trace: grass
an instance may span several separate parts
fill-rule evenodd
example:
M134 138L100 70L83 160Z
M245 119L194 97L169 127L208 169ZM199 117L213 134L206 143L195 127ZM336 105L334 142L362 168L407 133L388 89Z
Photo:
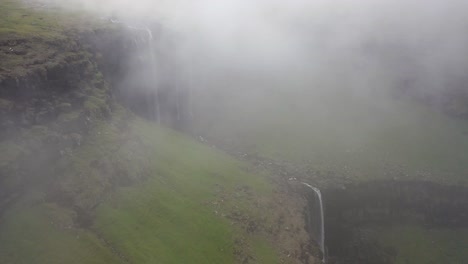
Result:
M381 231L380 239L384 245L396 248L398 253L395 264L432 264L445 263L460 264L465 263L468 258L468 251L465 249L468 244L468 229L427 229L422 227L408 226L395 226Z
M465 176L468 172L468 121L453 119L417 103L402 99L374 99L353 100L334 96L328 97L318 95L286 91L276 94L272 91L264 91L263 96L255 95L235 94L224 100L220 99L218 108L202 109L209 117L200 121L197 132L244 151L275 159L289 161L300 166L310 167L317 171L328 171L356 180L368 180L390 178L427 180L452 184L467 184L468 180Z
M5 37L9 37L13 36L25 38L26 37L34 37L48 39L65 38L64 34L66 30L76 30L102 25L97 17L82 11L72 11L58 5L48 3L48 4L39 2L25 3L15 0L0 0L0 31L1 41Z
M231 250L233 246L232 241L233 232L227 222L217 218L211 210L200 206L200 201L193 200L183 193L160 187L156 189L154 182L145 187L124 192L114 202L114 206L103 205L98 211L97 227L124 255L138 263L186 263L190 262L197 263L234 263L234 256Z
M250 248L249 254L260 263L277 263L277 255L271 241L259 234L247 234L246 230L222 216L237 210L251 219L268 219L268 213L252 206L252 198L239 191L240 186L245 186L261 197L269 197L272 193L272 185L262 176L246 173L245 165L214 149L200 144L176 132L136 118L130 118L124 110L117 107L111 121L95 123L87 138L82 145L64 156L55 166L57 175L54 181L62 193L62 198L54 200L45 195L47 187L35 188L36 194L23 199L5 212L0 221L0 263L121 263L123 259L136 263L236 263L234 239L238 237L246 237L246 247ZM93 222L87 229L76 225L78 214L60 202L69 198L73 205L93 213ZM226 204L215 206L214 202L219 200L221 195L226 200Z
M24 76L30 68L37 68L37 65L50 61L54 56L55 49L50 48L51 43L56 42L65 42L64 26L62 22L65 21L65 14L58 15L57 9L54 11L27 5L14 0L0 0L0 39L1 47L0 58L2 62L0 69L0 73L7 75L13 74L17 76Z
M0 221L0 263L7 263L23 264L34 263L78 263L123 263L107 249L97 237L89 231L81 229L66 229L67 220L71 213L64 209L57 209L44 203L36 204L30 202L22 201L13 208L7 211Z
M12 0L2 0L0 3L0 36L4 37L13 35L25 37L26 36L49 37L59 37L62 33L62 27L57 16L52 16L41 8L34 8L29 6L23 5L18 1Z
M301 167L309 167L312 171L331 172L355 181L367 181L387 179L432 181L443 184L468 185L468 122L450 118L423 105L403 99L390 99L386 98L382 101L369 102L368 98L362 101L342 98L315 98L311 95L303 94L296 94L292 91L285 91L280 95L276 95L272 92L250 97L245 94L233 94L225 100L219 100L220 105L198 106L199 107L219 107L208 109L206 115L211 117L200 122L197 132L217 141L227 144L229 148L274 159L288 161ZM465 229L446 229L430 230L420 226L410 226L381 230L383 244L395 248L398 255L396 264L406 264L465 263L468 258L466 248L468 235Z
M258 238L253 237L255 238L251 238L254 240L253 247L253 251L257 253L257 263L277 263L278 261L277 262L278 253L273 250L270 245L263 240L257 237Z
M110 28L114 26L83 10L74 11L67 9L60 5L48 3L47 5L38 1L23 2L14 0L0 0L0 61L2 61L0 68L0 79L10 77L17 78L27 76L28 73L33 72L44 74L48 68L62 64L64 60L71 60L78 61L72 56L80 56L79 52L70 53L69 50L78 45L71 36L75 35L80 32L93 30L103 28Z
M211 207L206 205L217 198L215 191L217 185L223 186L226 193L230 193L239 185L246 185L261 193L268 194L270 186L260 178L247 174L239 169L240 164L221 153L205 146L201 146L178 135L166 131L160 134L155 134L155 130L147 124L140 122L135 127L139 133L143 144L151 147L152 151L148 153L153 161L150 178L138 187L123 188L107 202L98 207L96 227L106 237L125 255L139 263L235 263L232 247L233 236L240 231L233 229L228 221L217 215ZM239 206L246 206L243 200L238 199ZM228 212L231 208L225 208Z

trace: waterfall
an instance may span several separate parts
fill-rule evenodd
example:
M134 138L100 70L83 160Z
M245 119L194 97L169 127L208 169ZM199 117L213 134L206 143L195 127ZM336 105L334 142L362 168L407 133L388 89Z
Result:
M193 68L192 70L193 64L193 60L191 59L189 60L188 69L188 111L189 111L188 113L191 119L193 116L193 105L192 101L193 93Z
M146 84L150 87L154 87L154 98L147 98L150 104L153 104L154 108L153 113L149 114L155 118L156 122L160 123L161 119L160 114L159 89L156 77L158 72L157 71L157 64L155 55L154 50L155 45L154 44L153 35L151 30L149 27L140 25L136 26L130 24L124 23L119 20L115 19L110 19L110 22L116 24L124 24L128 28L137 32L146 32L146 39L140 44L141 37L137 35L134 40L136 46L141 46L148 55L149 61L149 70L150 74L148 74L146 80Z
M150 67L151 67L150 71L152 72L153 76L151 76L150 75L149 86L153 86L151 82L155 82L154 78L152 77L156 76L157 72L156 65L156 61L154 53L154 48L152 31L147 27L144 29L147 31L148 35L148 48L150 60ZM156 122L160 123L160 111L159 104L160 106L159 98L159 94L158 83L154 84L155 90L155 96L154 100L155 102Z
M309 210L307 214L308 216L308 221L307 225L312 235L319 246L323 254L323 258L322 261L325 262L325 258L326 254L325 249L325 237L324 218L324 214L322 197L321 193L319 189L306 183L302 183L313 190L313 199L308 199L308 208Z

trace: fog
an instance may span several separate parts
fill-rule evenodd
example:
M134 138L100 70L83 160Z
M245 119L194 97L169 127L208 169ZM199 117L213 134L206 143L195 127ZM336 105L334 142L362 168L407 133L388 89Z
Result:
M0 99L0 136L4 157L0 158L0 232L0 243L12 251L0 249L0 259L27 256L27 262L46 251L54 253L73 246L72 259L94 260L101 249L125 263L161 260L169 262L180 255L187 261L192 253L201 254L198 263L211 261L210 254L242 255L242 262L263 262L252 253L271 250L257 242L257 235L273 240L271 251L284 255L284 263L307 258L313 241L301 242L303 208L309 222L320 215L317 241L323 254L339 257L335 263L388 263L407 251L418 258L439 263L460 263L451 258L456 252L465 260L467 230L468 120L468 0L25 0L46 4L17 7L15 1L5 1L8 25L1 29L0 55L11 60L16 69L0 64L0 89L6 88ZM288 197L303 196L299 183L310 184L303 205ZM382 229L396 246L380 245ZM56 24L69 14L72 18L62 26ZM290 245L293 250L283 250L278 240ZM60 252L38 261L67 255ZM383 251L382 262L372 259ZM34 243L46 236L51 236L45 243ZM85 259L80 244L91 255ZM204 227L217 229L211 235ZM245 228L246 236L237 234ZM401 225L400 233L392 229Z
M441 1L431 0L392 1L310 0L261 0L249 1L245 0L159 1L140 0L132 1L97 1L71 0L62 2L75 8L79 7L109 15L162 23L166 29L177 35L178 58L184 66L195 63L199 70L237 71L250 75L263 75L274 80L278 73L283 81L285 75L296 82L306 77L309 89L320 89L314 82L333 83L328 86L350 89L355 93L367 93L372 90L411 84L412 88L430 92L439 91L453 85L454 79L463 78L467 63L463 56L467 51L466 29L468 25L466 14L467 2L460 0Z
M243 215L244 208L228 201L224 208L223 198L232 196L232 200L249 202L255 191L247 180L272 176L259 199L275 194L271 204L293 210L285 200L297 190L293 185L302 182L324 190L324 207L319 189L313 189L320 202L322 252L326 254L325 228L334 229L325 224L323 208L344 218L333 218L338 245L359 257L381 250L373 240L363 243L374 220L396 226L408 224L431 228L433 223L447 229L455 223L466 229L468 154L468 0L83 0L23 0L46 3L21 9L4 31L18 39L6 40L0 52L22 67L8 82L0 81L12 93L12 101L0 99L0 116L13 116L0 124L9 130L5 146L7 157L0 160L0 217L11 203L19 213L32 200L66 224L60 230L75 228L96 234L83 233L82 240L92 238L89 248L98 242L125 263L154 256L144 251L154 245L171 254L191 243L182 236L161 233L166 222L178 232L199 236L184 227L197 228L192 222L214 227L224 234L232 234L204 216L214 209L215 216L227 224L236 219L245 220L249 240L265 231L269 238L276 239L275 230L286 230L295 240L299 230L283 220L289 216L263 208L279 221ZM423 242L434 247L458 245L453 251L433 250L445 258L467 243L451 240L460 236L454 228L453 235L435 243L431 236L416 238L414 244ZM258 250L241 237L234 236L218 247L188 250L211 254L231 245L236 256L239 246L246 247L246 254ZM53 27L56 17L42 16L44 10L67 15L63 8L77 15L61 27ZM293 257L308 257L300 252L311 244L295 242L299 250L277 250L293 262ZM16 208L16 199L37 185L40 190L36 191ZM417 233L404 229L396 235L405 240ZM19 238L27 242L22 222L18 222ZM68 25L88 18L92 17L86 27ZM66 230L74 244L82 233ZM0 227L8 231L1 239L15 236L2 221ZM343 202L326 197L336 189ZM431 251L422 247L421 256L431 260ZM109 237L101 236L101 227L110 227ZM402 244L403 253L414 241L408 240ZM25 91L33 91L24 101L19 95ZM16 37L15 19L22 20ZM22 72L33 72L32 78L21 77ZM250 255L242 261L262 261ZM197 201L212 196L222 200ZM254 211L264 205L253 201ZM254 224L257 218L269 227ZM132 247L133 240L146 247ZM202 245L216 235L208 234ZM20 243L2 243L16 248ZM40 10L37 16L27 8ZM23 255L1 251L14 257ZM65 29L72 32L48 32ZM32 227L41 226L41 218Z
M466 94L468 39L467 1L457 0L444 1L400 0L363 1L339 0L260 0L142 1L100 1L71 0L59 2L67 7L95 12L104 21L118 20L121 24L139 28L140 38L144 28L151 28L154 37L151 49L155 52L157 69L153 71L147 58L120 83L130 97L138 91L134 86L144 82L143 88L161 94L166 90L187 91L188 102L162 95L156 99L163 108L185 105L187 110L201 134L217 133L221 137L240 142L253 134L276 132L279 139L292 130L314 132L315 137L299 137L289 134L300 142L317 140L328 151L326 142L331 141L343 148L361 148L369 144L374 148L390 148L381 141L389 135L401 133L403 139L397 139L394 156L399 159L402 152L425 159L420 153L433 152L426 142L437 142L436 149L445 148L434 159L447 159L452 155L439 136L456 139L448 130L435 135L421 136L438 125L416 110L403 107L399 101L415 98L437 108L447 102L447 94ZM137 57L150 58L148 48L135 46ZM399 127L403 130L390 132L389 127ZM154 81L146 79L149 74ZM287 132L277 132L286 128ZM296 123L287 120L297 119Z

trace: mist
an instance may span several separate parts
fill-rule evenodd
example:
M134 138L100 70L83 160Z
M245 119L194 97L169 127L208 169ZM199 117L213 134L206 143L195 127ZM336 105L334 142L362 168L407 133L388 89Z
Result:
M198 72L235 72L250 76L263 76L276 84L275 76L282 80L288 78L287 84L307 83L308 89L314 90L321 89L319 83L325 82L328 89L336 88L349 90L353 93L366 95L372 91L411 85L413 89L431 93L453 88L452 80L463 78L467 63L463 56L467 50L466 28L468 20L464 11L468 5L465 1L369 1L279 1L258 0L254 1L133 1L72 1L64 3L109 15L141 21L157 21L178 37L176 41L179 64L182 68L195 63Z
M157 120L161 114L168 124L184 115L191 133L238 144L263 133L277 133L275 141L283 141L283 136L301 138L297 141L316 141L317 152L337 152L325 142L333 141L340 153L352 149L383 149L393 153L394 158L399 159L402 153L426 159L422 154L428 151L426 140L440 144L435 148L444 148L437 157L448 161L451 152L450 147L442 146L446 135L463 136L464 128L442 132L425 137L423 130L434 130L435 124L450 121L431 121L428 116L448 110L462 116L466 115L464 108L451 101L455 98L466 97L466 73L468 62L463 56L468 53L468 19L464 11L468 6L467 1L391 1L301 0L285 1L281 0L173 1L102 1L71 0L55 2L67 8L95 13L105 23L126 27L133 46L133 54L127 57L125 73L115 79L113 84L129 102L133 100L137 110L143 100L153 106L143 110ZM390 137L396 137L397 147L388 148L386 143ZM147 43L148 31L152 35L151 43ZM258 145L254 139L247 146ZM288 148L302 148L295 143ZM300 137L308 132L311 137ZM429 106L430 111L420 110Z
M409 160L400 154L419 157L420 163L428 163L428 158L420 153L432 152L425 140L431 136L420 136L426 130L434 130L435 122L428 119L429 112L421 114L417 106L403 107L402 101L416 106L414 99L437 111L445 105L452 106L447 98L456 94L466 94L465 73L468 66L463 54L468 52L467 38L468 19L464 11L468 6L467 1L337 1L280 1L255 0L205 1L114 1L110 2L80 1L61 2L67 7L90 10L101 16L103 20L117 19L124 25L151 28L154 37L153 50L157 55L157 73L148 74L150 60L139 60L139 67L134 67L117 86L121 86L128 98L142 89L159 93L163 90L186 90L191 102L179 103L164 96L158 99L160 103L190 105L191 132L236 145L247 144L242 149L258 145L256 140L246 143L246 138L255 138L263 133L276 134L276 141L286 141L291 152L306 146L288 143L284 138L295 137L307 142L317 142L306 147L316 149L313 153L306 151L307 156L322 155L317 153L339 153L351 150L373 149L383 156L390 152L391 159ZM446 151L438 151L437 158L447 160L454 153L442 144L444 140L439 134L465 133L461 132L439 132L431 141L441 145L432 147ZM387 147L389 133L396 133L397 147ZM147 48L135 47L136 57L149 57ZM149 86L144 78L149 75L156 79ZM301 137L301 133L310 133L309 137ZM401 132L388 132L400 127ZM450 161L452 168L460 165ZM373 161L380 164L382 158ZM373 159L374 155L362 159Z
M83 258L83 262L122 263L166 262L179 263L347 263L351 264L430 263L465 263L468 228L468 76L468 1L464 0L155 0L0 0L0 212L0 262L28 263L33 259L69 263Z

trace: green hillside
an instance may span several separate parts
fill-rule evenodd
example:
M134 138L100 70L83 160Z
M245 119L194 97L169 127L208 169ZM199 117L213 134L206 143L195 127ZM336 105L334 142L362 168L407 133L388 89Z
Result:
M109 122L103 122L90 132L90 136L85 143L57 163L55 169L58 173L52 181L26 196L5 212L0 222L0 263L210 263L236 263L235 251L250 256L258 263L273 263L278 262L273 244L262 228L274 221L264 208L258 208L258 203L272 196L272 184L263 176L247 173L245 165L212 148L200 144L175 132L136 118L129 122L124 131L119 128L125 120L115 117ZM51 185L57 186L63 194L59 197L52 197L46 194ZM244 221L257 223L259 229L254 232L243 228ZM71 209L68 203L87 211L88 215L84 216ZM99 199L105 199L95 208L91 209ZM240 239L246 242L240 245L234 242Z
M463 96L455 94L443 95L439 98L427 98L404 80L393 80L392 68L367 72L367 65L352 75L353 62L316 44L315 33L327 42L328 35L310 30L310 35L291 39L283 31L293 31L292 37L307 32L315 18L285 27L280 26L289 15L277 20L284 10L275 8L257 14L275 21L270 31L256 25L230 36L232 28L210 24L212 12L194 12L194 18L183 19L187 10L174 12L176 18L164 17L166 5L150 16L151 9L140 11L106 9L99 13L96 6L44 0L0 0L0 264L125 263L146 264L212 263L253 264L316 264L327 258L327 264L404 264L465 263L468 232L468 125ZM366 53L365 44L352 54L361 60L390 60ZM283 46L292 53L276 54L273 45ZM313 48L324 49L323 58L315 58ZM323 253L313 237L324 238ZM400 48L390 45L388 54L400 53ZM463 90L465 79L452 81ZM234 13L231 18L243 17L244 12ZM188 20L204 25L184 25ZM306 187L304 181L320 190Z
M313 248L304 226L301 198L287 195L276 177L247 163L238 160L213 147L197 142L193 138L149 120L138 117L118 101L115 88L105 71L119 67L119 62L108 58L122 55L134 42L132 35L126 36L125 28L94 15L83 12L72 12L54 4L31 1L24 2L0 0L0 170L0 263L239 263L293 263ZM114 42L119 42L124 49L108 49Z
M231 148L281 161L287 161L298 167L325 174L329 173L350 179L367 180L391 179L406 180L426 180L450 184L467 183L468 163L468 121L451 118L421 103L402 98L398 99L384 96L357 98L349 97L341 90L320 93L311 86L309 92L302 90L259 89L251 91L241 95L231 94L217 100L210 109L203 105L199 106L201 110L205 114L198 125L198 131L213 140ZM205 97L210 98L211 89Z

